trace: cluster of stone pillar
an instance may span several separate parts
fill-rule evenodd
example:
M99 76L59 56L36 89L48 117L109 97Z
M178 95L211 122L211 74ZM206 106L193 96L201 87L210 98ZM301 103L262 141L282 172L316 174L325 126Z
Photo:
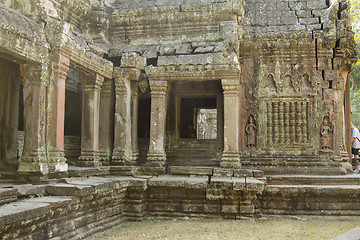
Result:
M139 158L137 129L139 96L138 91L140 75L146 64L145 58L133 53L123 55L120 67L115 67L113 74L114 83L100 74L85 71L80 74L80 80L82 88L82 105L81 154L76 164L80 167L96 167L109 165L134 166ZM23 155L18 170L19 175L28 177L33 174L44 176L50 174L65 173L68 169L64 153L64 125L65 103L65 83L70 63L70 59L59 54L52 66L51 76L47 76L42 65L33 65L25 64L20 67L24 85L24 103L25 135ZM151 95L150 138L146 166L165 169L166 161L165 143L166 135L167 101L168 96L169 82L163 80L149 79ZM239 152L239 79L225 79L221 81L224 92L224 149L221 167L241 167Z

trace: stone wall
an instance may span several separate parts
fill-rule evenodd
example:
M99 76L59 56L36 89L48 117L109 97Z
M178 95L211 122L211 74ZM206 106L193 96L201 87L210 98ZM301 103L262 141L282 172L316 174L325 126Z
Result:
M246 178L216 177L209 182L209 177L168 176L150 177L143 177L116 177L100 178L96 177L84 178L70 178L64 179L59 183L50 184L41 187L47 191L42 193L48 196L22 200L15 203L11 203L0 206L0 235L5 239L20 239L25 237L35 239L81 239L129 220L141 220L147 218L172 218L188 216L193 217L219 217L233 219L241 219L245 217L253 217L255 213L255 202L257 198L257 194L262 192L264 188L264 183L251 177ZM6 196L13 196L16 191L1 189L0 194L1 200L7 199L4 203L15 200Z
M335 216L340 217L358 216L360 212L359 177L339 177L327 176L323 177L315 176L302 177L294 176L276 176L267 179L267 185L264 177L260 171L239 170L232 172L233 177L221 176L225 172L219 168L212 170L209 176L199 175L117 177L113 176L103 177L79 177L65 178L55 183L33 185L29 184L8 186L3 184L0 190L0 236L4 239L21 239L25 238L40 239L80 239L92 236L96 233L101 232L126 221L139 221L145 219L168 219L188 217L193 218L217 218L237 220L276 216L300 216L307 215L327 217Z

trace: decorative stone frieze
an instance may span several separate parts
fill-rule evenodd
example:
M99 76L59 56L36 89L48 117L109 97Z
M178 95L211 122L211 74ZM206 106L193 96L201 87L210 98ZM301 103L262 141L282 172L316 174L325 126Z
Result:
M240 75L240 65L219 65L205 64L193 65L187 64L189 65L176 65L160 66L156 67L150 66L145 68L147 74L149 78L154 79L166 81L188 81L211 80L216 80L226 78L232 78L236 77Z

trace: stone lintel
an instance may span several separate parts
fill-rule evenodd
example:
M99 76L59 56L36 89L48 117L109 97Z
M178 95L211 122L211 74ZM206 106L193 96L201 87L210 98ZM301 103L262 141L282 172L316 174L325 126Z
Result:
M226 79L221 79L222 86L224 93L224 94L228 94L230 95L234 94L235 95L239 95L240 82L240 78L224 78Z
M96 73L97 74L89 73L81 73L80 76L80 80L82 87L83 90L93 89L98 90L100 90L104 81L104 76L101 75Z
M150 81L151 80L176 81L200 81L215 80L231 78L240 78L240 65L221 65L201 64L199 65L180 65L158 66L149 66L145 68L146 73Z
M105 59L97 56L89 51L85 51L77 49L73 46L67 45L69 46L61 46L59 47L61 54L69 58L72 62L71 67L80 71L81 72L88 72L94 74L98 74L103 76L109 79L112 79L113 66L112 62Z

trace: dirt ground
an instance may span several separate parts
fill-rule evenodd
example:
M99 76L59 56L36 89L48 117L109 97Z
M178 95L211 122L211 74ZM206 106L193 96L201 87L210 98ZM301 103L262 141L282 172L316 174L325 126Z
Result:
M96 240L113 240L117 239L126 240L137 240L141 239L152 240L203 240L208 239L215 240L219 239L234 240L273 240L294 239L329 240L359 226L359 221L344 220L336 219L325 220L321 219L306 219L270 218L272 219L248 220L189 220L185 219L169 220L148 220L140 222L130 222L114 228L98 236Z

